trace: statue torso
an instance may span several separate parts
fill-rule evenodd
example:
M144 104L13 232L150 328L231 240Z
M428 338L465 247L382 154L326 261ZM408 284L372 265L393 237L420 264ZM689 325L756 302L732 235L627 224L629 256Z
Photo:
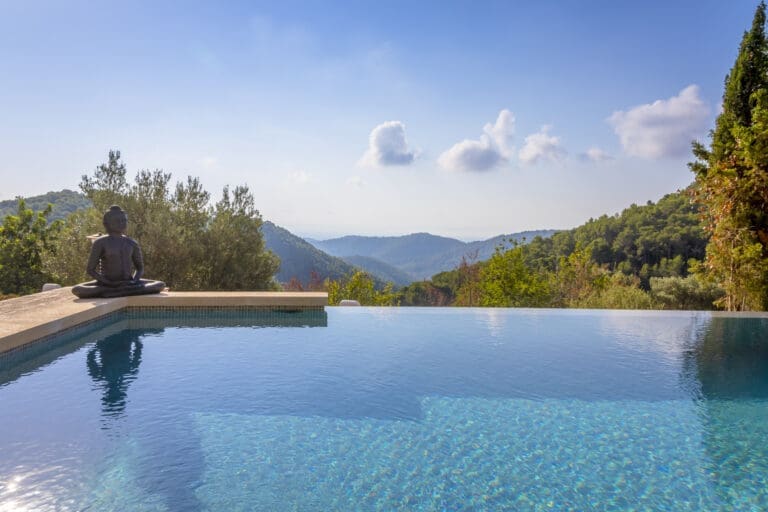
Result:
M126 236L120 236L106 235L98 239L93 243L98 245L100 259L101 273L108 279L118 281L131 279L133 275L133 253L138 243Z

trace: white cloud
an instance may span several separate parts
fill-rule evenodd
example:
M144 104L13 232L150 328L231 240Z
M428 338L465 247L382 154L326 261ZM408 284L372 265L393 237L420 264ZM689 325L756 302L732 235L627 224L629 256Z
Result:
M626 152L631 155L651 159L682 156L690 153L690 142L706 130L709 113L709 108L700 97L698 85L690 85L681 91L677 96L632 108L627 111L616 111L608 119Z
M469 172L479 172L489 170L500 164L508 161L512 156L514 149L512 145L515 128L515 119L513 113L504 108L499 114L494 124L489 123L484 126L482 135L479 140L465 140L456 144L446 151L442 153L438 159L438 164L442 167L449 170Z
M591 147L584 152L579 155L579 158L584 161L598 162L609 161L615 158L603 150L597 147Z
M376 126L372 131L369 137L369 147L360 162L365 165L382 166L407 165L411 164L415 159L417 155L416 151L408 146L405 136L405 127L403 123L399 121L389 121Z
M495 145L501 156L507 159L511 158L514 149L512 145L515 128L515 118L513 113L504 108L499 114L496 121L493 125L489 123L484 126L484 132L491 140Z
M555 161L561 160L566 154L565 150L561 147L560 138L549 134L550 126L543 126L539 132L529 135L525 139L524 144L518 155L521 162L525 164L535 164L540 161L546 160Z

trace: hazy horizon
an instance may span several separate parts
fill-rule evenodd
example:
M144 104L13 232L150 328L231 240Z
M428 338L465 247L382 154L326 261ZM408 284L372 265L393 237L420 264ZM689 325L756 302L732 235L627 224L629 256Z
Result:
M193 174L216 199L224 185L249 184L262 216L300 236L323 239L347 235L398 236L421 231L471 242L525 230L569 229L593 218L652 200L687 186L694 179L687 167L692 139L705 141L719 109L723 82L758 3L754 1L548 4L393 3L253 5L249 2L187 3L183 8L149 2L101 5L34 1L0 6L1 104L5 122L0 124L0 200L68 188L76 191L81 177L106 160L109 149L120 149L131 177L140 169L163 169L179 180Z

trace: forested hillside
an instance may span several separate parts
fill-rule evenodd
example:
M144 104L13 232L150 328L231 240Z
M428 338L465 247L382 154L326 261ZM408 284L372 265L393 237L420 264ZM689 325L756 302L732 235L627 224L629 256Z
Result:
M287 283L296 278L303 286L307 286L313 279L321 281L326 278L339 279L354 273L355 267L339 258L327 254L319 250L301 238L278 226L266 220L261 227L266 247L280 258L280 267L275 279L282 283Z
M82 193L65 189L57 192L51 192L41 195L25 198L26 206L35 212L41 212L50 204L54 205L48 218L49 222L64 218L78 210L89 208L93 204ZM18 199L0 201L0 220L8 215L16 215L18 207Z
M682 191L666 195L656 203L650 201L644 206L633 205L614 216L604 215L573 229L559 232L548 238L538 237L533 239L525 251L527 261L533 266L552 271L556 269L560 259L569 256L578 248L586 251L595 263L611 271L620 271L628 275L638 276L646 288L650 277L675 275L684 276L688 275L689 259L703 260L707 239L698 206L692 203L690 188Z
M707 239L699 209L691 200L691 189L665 195L658 203L649 202L643 206L633 205L618 214L592 219L577 228L556 233L549 237L535 237L530 243L509 248L500 245L491 259L475 262L465 259L453 270L436 274L430 280L413 283L401 290L399 301L401 305L453 305L578 307L710 309L723 292L717 286L690 275L692 268L699 266L704 256Z

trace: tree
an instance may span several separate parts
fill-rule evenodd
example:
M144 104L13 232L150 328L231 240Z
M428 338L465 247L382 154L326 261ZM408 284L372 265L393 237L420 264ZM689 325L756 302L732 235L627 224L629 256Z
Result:
M262 219L255 207L254 199L247 186L238 186L230 193L228 186L224 188L222 198L215 206L214 213L207 235L207 249L208 257L205 263L205 270L209 273L204 288L216 290L276 289L273 277L279 267L279 259L270 251L266 250L261 232Z
M695 174L696 186L693 197L704 207L704 215L711 237L706 249L705 269L709 279L722 284L725 294L719 303L728 310L768 310L768 133L768 41L765 34L766 6L762 1L756 11L751 29L744 34L735 64L726 78L722 111L711 134L711 146L708 150L702 143L694 142L693 153L697 160L689 165Z
M583 307L582 303L591 296L600 294L609 284L609 275L590 258L591 251L578 247L567 257L561 257L556 271L554 288L556 292L555 304L559 306L574 307Z
M83 192L94 204L93 216L100 221L101 213L114 203L122 206L129 215L129 235L141 244L148 277L158 277L167 283L170 288L180 290L237 290L274 289L276 285L273 279L279 265L279 259L266 249L261 231L262 219L255 205L254 197L246 186L239 186L230 191L229 187L224 188L221 200L212 208L209 203L211 195L204 190L198 178L191 177L171 187L172 175L161 170L140 170L131 184L126 178L127 170L119 151L110 151L107 163L98 166L92 176L83 176L80 186ZM95 227L92 222L74 223L61 242L85 239L83 229L102 230L101 226ZM84 265L87 249L81 256Z
M480 302L480 267L477 261L479 252L476 250L466 255L463 255L460 263L456 270L458 271L458 287L456 291L456 295L455 306L467 306L471 307L478 306Z
M42 262L44 270L50 277L52 282L65 286L71 286L91 279L85 272L87 257L91 247L91 243L88 237L97 233L103 229L102 222L102 215L93 208L79 210L71 214L61 222L61 226L51 241L51 245L55 247L55 251L45 251L42 256Z
M374 280L369 274L361 270L358 270L344 280L337 280L327 279L325 288L328 293L328 301L330 305L338 305L340 301L345 299L358 301L362 306L393 306L397 305L397 294L393 292L393 287L391 283L387 283L382 290L377 290Z
M516 246L506 251L499 247L481 270L480 277L480 305L495 307L538 307L548 305L550 292L546 276L526 266L522 246Z
M38 292L49 277L43 267L43 254L54 250L51 242L60 227L60 220L48 225L47 218L52 208L51 204L43 211L36 214L31 209L27 208L24 200L19 198L17 215L6 216L0 226L0 294L24 294Z

